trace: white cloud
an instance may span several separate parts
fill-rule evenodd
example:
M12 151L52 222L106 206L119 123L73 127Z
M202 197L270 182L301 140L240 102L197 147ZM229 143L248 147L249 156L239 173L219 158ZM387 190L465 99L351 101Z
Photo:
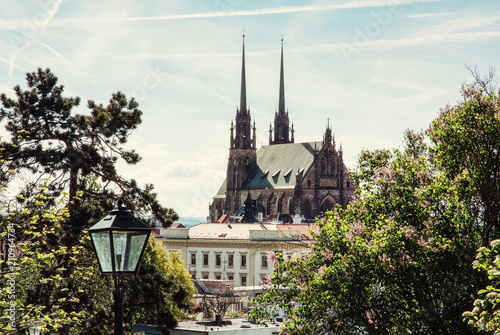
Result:
M118 23L144 21L154 21L177 20L194 19L247 16L273 15L280 14L289 14L305 12L312 12L338 10L348 9L395 6L426 2L434 2L439 0L353 0L338 4L317 4L305 6L291 6L279 7L261 8L249 10L235 10L230 6L221 6L219 10L209 12L205 12L181 14L174 14L151 16L139 16L135 17L125 16L121 16L116 13L111 17L86 17L60 18L51 23L54 25L63 25L79 23L106 23ZM0 29L6 29L6 27L14 27L18 29L26 25L24 20L14 19L10 20L4 20L0 21ZM126 8L126 6L113 7L114 10L121 8ZM59 5L62 0L59 0Z
M113 2L91 1L61 1L49 22L30 34L28 28L38 13L43 13L42 2L16 1L0 6L2 17L0 21L0 91L12 94L11 87L17 84L25 87L25 72L50 67L65 87L65 95L82 96L82 111L86 111L85 102L88 98L106 104L112 92L121 90L130 97L145 92L139 106L144 113L143 122L130 138L131 144L145 159L136 166L119 168L128 177L137 179L140 185L153 182L164 205L173 207L182 215L206 216L208 204L225 175L229 140L229 127L239 101L241 54L241 27L246 28L247 100L257 127L258 145L267 144L269 126L278 103L279 55L280 32L285 34L285 94L291 120L295 126L297 141L321 140L329 117L339 145L342 141L345 161L352 165L361 148L397 147L401 142L404 129L425 127L445 103L456 101L460 83L468 75L463 64L477 64L480 68L498 64L498 10L494 1L470 2L420 1L314 1L222 1L220 12L214 2L182 1L160 2L124 1L117 7ZM389 5L399 5L400 10L379 33L354 41L357 31L376 19L372 13L387 10ZM349 63L341 48L350 48L352 55ZM150 81L151 77L158 68L158 81Z

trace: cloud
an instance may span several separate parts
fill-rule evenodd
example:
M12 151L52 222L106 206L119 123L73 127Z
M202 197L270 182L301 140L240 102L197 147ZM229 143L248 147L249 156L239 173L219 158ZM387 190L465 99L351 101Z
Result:
M419 34L425 35L436 34L456 33L459 32L470 31L476 28L487 27L493 24L498 21L500 21L500 17L498 13L488 15L484 15L478 16L466 16L460 15L460 17L455 19L450 20L431 26L428 28L420 31Z
M1 8L0 64L4 80L0 88L11 95L14 84L25 85L25 68L50 67L65 86L65 95L76 95L106 104L110 93L118 89L139 99L144 114L143 123L130 138L130 147L137 149L144 160L136 166L120 166L119 172L130 178L136 178L140 185L153 182L163 204L174 208L182 215L206 216L211 199L225 177L231 120L238 104L241 67L241 26L245 25L249 32L246 54L248 102L257 127L258 145L267 144L269 126L278 103L279 57L279 32L285 30L285 95L297 142L321 140L329 116L339 146L342 141L345 161L351 166L361 148L394 147L401 143L403 130L409 127L419 129L432 119L440 107L457 96L460 83L466 73L462 65L468 61L482 67L498 61L498 13L485 7L495 8L493 0L489 6L414 0L400 1L378 0L310 0L297 7L280 0L272 2L235 0L191 1L154 4L132 0L117 6L107 3L66 1L43 29L43 35L30 34L27 28L47 1L10 3ZM355 42L352 36L370 22L379 22L374 15L391 9L392 4L400 9L380 32ZM342 46L358 55L350 65L345 62ZM32 43L12 58L12 53L34 36ZM6 74L12 63L14 75L8 82ZM19 43L13 44L10 37L19 37ZM81 112L89 112L82 101ZM218 10L219 2L227 5Z
M288 50L289 53L294 52L306 53L324 52L336 54L343 54L349 61L351 56L366 50L415 47L417 46L455 42L467 42L500 38L500 31L485 31L481 32L446 33L431 33L414 35L410 37L399 39L368 39L362 42L332 43L325 44L321 43L305 47Z
M222 6L220 10L208 12L181 14L175 14L141 17L128 17L86 18L57 19L50 24L63 24L79 22L126 22L147 21L196 19L226 17L287 14L305 12L339 10L346 9L378 7L389 6L406 5L414 3L429 2L434 2L439 0L373 0L369 1L357 0L353 0L342 4L327 4L304 6L288 6L236 11L228 6ZM11 25L21 24L18 20L8 23ZM6 23L0 21L5 26ZM0 29L4 28L0 24Z
M180 216L204 216L208 211L208 205L220 187L225 177L225 165L227 161L227 151L223 148L218 149L217 153L207 152L202 152L196 155L197 159L185 159L165 143L153 142L149 139L133 134L127 144L127 148L135 148L144 159L136 165L128 165L120 161L117 167L120 174L127 178L134 178L140 186L153 183L162 205L173 208ZM185 151L185 148L177 148L181 151Z
M28 39L27 42L21 45L10 55L8 77L12 78L13 71L16 66L16 58L26 49L33 43L38 42L39 44L37 37L43 34L48 25L58 12L62 2L62 0L58 0L53 2L51 7L44 6L29 19L18 20L14 21L18 25L3 21L1 22L7 24L11 30L14 25L14 29L18 30L24 37ZM56 52L52 48L48 48L53 52ZM46 48L48 46L42 43Z

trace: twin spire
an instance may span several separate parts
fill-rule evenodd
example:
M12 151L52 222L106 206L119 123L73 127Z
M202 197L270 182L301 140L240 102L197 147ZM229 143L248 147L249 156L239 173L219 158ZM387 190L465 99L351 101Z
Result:
M250 110L247 106L246 91L245 56L245 47L244 42L245 36L243 33L242 57L241 83L240 100L240 104L236 116L236 128L231 124L231 148L256 148L255 127L255 121L252 128L250 114ZM293 123L290 128L288 114L285 107L284 78L283 43L283 37L281 43L280 81L279 88L279 96L278 111L275 113L274 128L270 124L269 137L269 145L278 144L294 143L294 134ZM235 137L233 134L234 127L236 131ZM253 131L253 139L252 136L252 129Z
M241 82L240 101L239 109L237 110L236 121L236 136L233 137L233 124L231 127L231 148L247 148L251 147L255 148L255 135L253 139L250 138L251 123L250 116L250 111L247 106L246 91L245 58L245 49L244 40L245 36L243 33L242 59ZM283 37L281 40L281 54L280 73L279 96L278 110L275 114L274 127L274 137L273 134L273 128L270 124L269 137L269 145L276 144L294 143L294 133L293 124L290 129L288 114L285 107L284 78L283 43ZM255 134L255 122L253 128L253 133Z

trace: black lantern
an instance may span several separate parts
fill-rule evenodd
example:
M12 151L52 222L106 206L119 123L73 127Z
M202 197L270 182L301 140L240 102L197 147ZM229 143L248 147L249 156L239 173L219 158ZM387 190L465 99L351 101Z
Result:
M123 205L123 200L120 198L115 208L109 212L107 216L87 230L90 234L91 239L94 246L100 268L102 273L114 275L115 283L115 289L113 293L115 301L115 335L119 335L123 334L123 294L120 283L119 275L130 274L134 274L136 271L152 229L131 214Z
M152 229L131 214L123 205L123 200L120 198L115 208L109 212L107 216L87 230L90 234L98 260L101 272L104 274L111 274L115 275L126 274L132 274L136 272L139 261L143 253L150 234Z
M31 325L28 327L29 333L31 335L39 335L41 331L40 329L41 323L40 321L33 321Z

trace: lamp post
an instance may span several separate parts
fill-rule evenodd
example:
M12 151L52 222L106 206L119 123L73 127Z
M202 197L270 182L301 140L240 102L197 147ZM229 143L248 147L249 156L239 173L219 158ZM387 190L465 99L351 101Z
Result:
M115 322L114 335L123 335L123 292L121 286L121 275L130 275L135 273L152 229L135 217L124 207L122 199L120 197L115 208L109 212L107 216L87 230L90 235L102 274L113 275L115 283L115 289L113 292L115 303Z
M31 325L31 326L28 327L29 333L31 335L39 335L40 333L40 328L41 322L39 321L33 321Z

